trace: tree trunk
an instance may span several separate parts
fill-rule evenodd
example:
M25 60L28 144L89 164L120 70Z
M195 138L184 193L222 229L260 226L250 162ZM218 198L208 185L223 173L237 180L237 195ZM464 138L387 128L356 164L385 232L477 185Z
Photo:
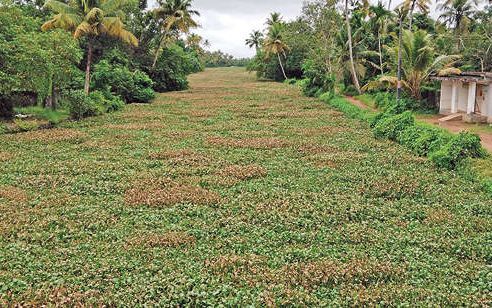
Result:
M355 87L358 93L361 94L361 90L358 78L356 73L353 54L352 37L350 21L348 11L348 0L345 0L345 15L347 31L348 39L350 62L350 68L353 81Z
M415 8L416 0L413 0L412 3L412 4L409 14L409 30L412 31L413 19L413 13Z
M49 86L49 90L50 94L46 97L44 104L44 107L47 108L54 109L54 89L53 80L53 76L51 76L50 79Z
M167 34L165 33L164 33L160 40L156 50L152 67L152 69L154 69L157 63L158 59L160 55L160 51L162 44L166 38Z
M389 0L388 5L388 10L392 10L391 9L392 0Z
M402 33L403 13L401 17L400 15L399 26L399 40L398 57L398 61L397 80L397 98L396 96L397 101L400 99L401 95L401 86L402 88L401 81L402 61Z
M88 50L87 57L86 70L85 83L84 90L86 95L89 95L90 87L90 74L92 58L92 51L93 53L92 46L92 41L90 37L88 40Z
M281 69L285 79L288 79L285 72L281 59L280 55L281 54L277 53L278 58Z
M382 51L381 36L379 28L378 30L378 49L379 53L380 67L381 75L384 75L383 62Z

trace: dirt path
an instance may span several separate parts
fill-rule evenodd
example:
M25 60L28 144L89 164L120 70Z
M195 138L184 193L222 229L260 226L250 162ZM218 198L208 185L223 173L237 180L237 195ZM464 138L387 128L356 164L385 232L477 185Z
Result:
M363 102L351 96L345 96L346 99L352 104L362 109L367 110L371 110L375 111L376 109L371 107L367 105Z

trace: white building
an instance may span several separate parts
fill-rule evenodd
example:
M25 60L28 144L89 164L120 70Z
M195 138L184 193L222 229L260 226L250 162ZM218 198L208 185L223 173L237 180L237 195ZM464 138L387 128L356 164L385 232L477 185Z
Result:
M456 118L462 116L463 120L467 122L485 122L492 123L492 73L468 72L464 72L459 75L454 75L432 78L441 81L440 110L440 114L450 115L449 119Z

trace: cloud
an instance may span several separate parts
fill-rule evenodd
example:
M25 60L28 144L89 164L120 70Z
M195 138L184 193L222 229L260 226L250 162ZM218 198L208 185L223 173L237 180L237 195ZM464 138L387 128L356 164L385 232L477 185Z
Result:
M215 50L219 49L237 57L250 57L254 55L254 51L248 48L245 44L245 40L251 31L256 29L260 30L265 27L264 23L271 12L280 12L286 21L294 18L300 14L302 6L302 0L224 0L196 0L193 5L201 14L199 21L203 27L194 31L209 40L212 44L211 49Z
M236 57L250 57L254 55L254 50L248 48L245 44L245 40L253 30L261 30L265 28L265 21L271 12L280 12L285 20L290 20L300 15L304 0L194 0L193 7L199 11L202 15L198 19L202 27L194 31L210 41L212 45L210 49L215 50L219 49ZM403 0L392 0L392 9L403 2ZM435 4L430 12L433 17L437 17L439 15L435 10ZM372 3L377 3L379 0L371 0ZM388 0L383 0L383 3L388 3Z

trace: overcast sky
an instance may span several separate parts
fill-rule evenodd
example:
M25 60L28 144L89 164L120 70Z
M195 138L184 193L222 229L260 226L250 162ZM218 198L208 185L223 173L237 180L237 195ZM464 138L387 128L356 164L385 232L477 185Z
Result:
M219 49L237 57L249 57L254 55L254 50L250 49L246 46L244 41L248 37L250 32L255 29L261 30L265 28L264 22L270 13L276 11L281 13L285 20L290 20L300 15L301 10L304 0L193 0L193 7L198 10L201 14L199 21L202 27L194 31L210 41L212 45L210 49L215 50ZM403 1L401 0L392 0L393 8ZM388 3L388 0L383 0L383 3ZM377 0L372 0L373 3L377 3Z

